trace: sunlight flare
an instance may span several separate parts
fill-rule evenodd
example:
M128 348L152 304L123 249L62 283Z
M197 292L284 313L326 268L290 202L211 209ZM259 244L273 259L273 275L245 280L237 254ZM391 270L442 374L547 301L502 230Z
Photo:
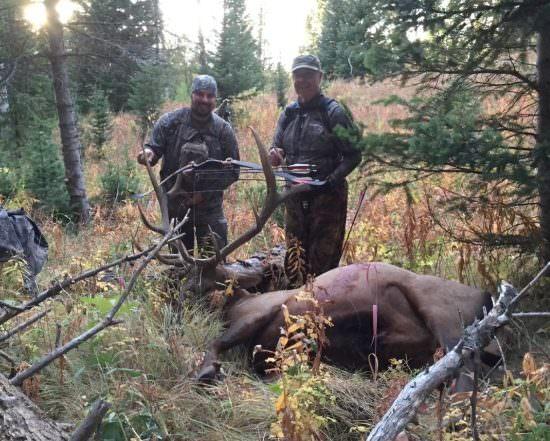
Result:
M45 6L43 2L36 2L28 5L24 8L23 15L26 21L28 21L35 30L43 27L47 22L47 15ZM75 12L79 9L78 5L69 0L61 0L56 7L61 23L66 23L71 19Z

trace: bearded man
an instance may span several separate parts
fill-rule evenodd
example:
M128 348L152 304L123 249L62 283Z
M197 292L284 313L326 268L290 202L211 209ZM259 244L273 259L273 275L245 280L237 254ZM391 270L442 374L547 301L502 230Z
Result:
M180 175L179 187L176 192L170 192L177 180L177 176L170 176L180 168L192 163L199 164L209 159L224 160L228 158L239 159L239 151L236 137L230 124L214 113L217 95L217 85L215 79L208 75L198 75L193 80L191 90L191 105L163 115L155 124L152 134L143 151L138 154L137 161L143 165L147 163L154 165L162 158L160 174L161 179L166 181L162 184L165 191L169 192L168 209L170 219L181 220L190 209L190 219L183 227L184 236L182 241L188 250L193 250L196 238L199 248L214 234L220 248L227 244L227 222L223 210L223 191L239 178L239 167L225 167L215 170L190 170Z

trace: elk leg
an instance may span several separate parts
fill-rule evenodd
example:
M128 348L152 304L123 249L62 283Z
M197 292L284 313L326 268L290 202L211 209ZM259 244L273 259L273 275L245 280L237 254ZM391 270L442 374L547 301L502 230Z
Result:
M217 339L212 344L206 355L196 378L202 382L206 382L215 379L219 372L220 365L218 359L220 353L237 345L245 343L253 339L264 328L271 322L274 317L280 310L280 304L275 305L270 305L269 309L249 314L244 314L240 317L233 318L230 322L229 328Z

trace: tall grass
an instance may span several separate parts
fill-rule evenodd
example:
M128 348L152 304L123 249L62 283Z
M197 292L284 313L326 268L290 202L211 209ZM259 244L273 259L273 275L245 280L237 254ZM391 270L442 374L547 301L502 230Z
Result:
M236 351L224 356L223 369L228 375L224 382L205 388L197 387L192 378L207 346L223 327L219 315L189 300L185 306L181 321L175 325L174 314L164 301L168 288L163 279L164 267L153 261L146 270L123 316L124 323L105 332L41 373L38 400L51 416L68 421L80 421L95 398L104 397L114 404L106 420L106 429L123 432L128 439L153 439L153 433L164 434L171 440L262 440L268 438L271 422L275 421L274 395L269 386L251 374L244 353ZM436 274L493 289L496 281L504 277L516 278L515 268L534 266L533 258L456 241L445 232L446 227L455 233L466 225L463 220L444 211L438 204L450 195L449 189L460 190L461 183L448 175L419 184L408 193L396 191L384 195L368 186L363 206L358 210L358 201L369 169L355 171L350 178L348 226L357 209L359 216L350 236L343 262L383 260L421 272ZM115 115L110 139L105 147L105 159L86 158L85 169L89 195L95 200L93 221L75 234L48 217L39 219L50 244L50 258L39 279L43 287L51 280L80 272L131 251L134 242L147 243L155 236L142 226L134 200L115 204L101 200L101 178L110 164L121 165L136 156L140 149L135 118L126 114ZM97 321L105 305L119 294L118 281L129 278L133 268L127 265L115 271L114 279L94 278L70 289L53 302L55 312L24 336L17 339L7 348L17 359L30 361L55 345L56 322L62 324L64 341ZM329 369L331 391L337 400L326 412L335 422L326 428L325 439L338 440L360 439L364 430L380 416L379 402L404 378L401 371L372 383L366 376ZM373 104L394 93L409 97L415 92L392 83L369 85L352 82L337 81L326 86L327 95L344 101L368 131L388 131L390 118L405 116L402 108ZM253 127L269 147L279 113L274 95L264 94L235 104L235 128L243 160L258 162L258 154L248 126ZM254 222L250 195L259 193L257 181L242 180L231 186L225 193L225 209L231 238L240 235ZM521 217L534 228L533 212L498 211L497 205L478 206L472 215L474 226L485 231L503 231ZM260 235L237 252L234 257L245 257L258 248L267 249L283 240L283 230L272 220ZM155 198L151 196L142 200L146 213L153 219L158 218ZM141 183L147 184L146 172L140 167ZM179 103L168 103L164 110L173 110ZM0 369L7 367L0 358ZM441 225L434 220L434 211Z

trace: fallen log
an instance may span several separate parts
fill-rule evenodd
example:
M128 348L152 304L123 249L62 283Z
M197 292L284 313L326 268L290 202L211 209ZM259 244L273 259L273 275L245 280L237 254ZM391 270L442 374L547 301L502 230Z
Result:
M70 426L58 423L50 419L18 388L10 384L9 380L0 373L0 441L68 441L70 436Z
M390 408L366 438L366 441L394 441L398 435L413 418L419 407L433 390L446 381L454 376L463 363L489 344L497 329L507 324L510 320L514 308L527 292L550 268L549 262L526 287L518 294L513 286L503 281L499 289L499 297L493 308L482 320L478 321L467 327L461 340L454 348L432 366L428 368L408 383L398 396Z

